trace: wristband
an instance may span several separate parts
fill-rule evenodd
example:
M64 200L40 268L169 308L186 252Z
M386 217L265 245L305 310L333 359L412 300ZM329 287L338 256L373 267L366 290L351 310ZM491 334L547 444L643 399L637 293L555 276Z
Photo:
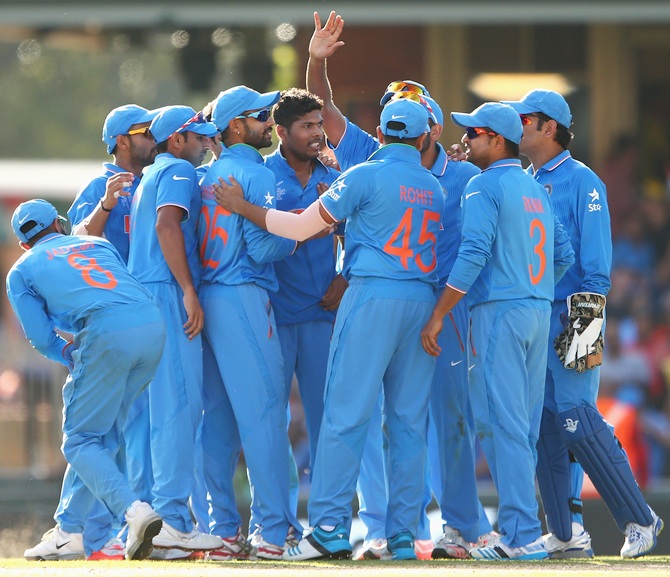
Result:
M107 213L111 213L113 209L109 209L105 208L105 207L103 203L103 199L101 197L100 202L100 206L103 211Z

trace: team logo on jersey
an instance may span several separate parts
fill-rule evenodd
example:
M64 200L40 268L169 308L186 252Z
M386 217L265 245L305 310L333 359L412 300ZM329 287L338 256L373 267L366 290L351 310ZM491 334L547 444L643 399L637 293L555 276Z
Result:
M550 195L551 195L553 191L553 187L552 184L548 183L543 185L549 196Z
M271 195L270 191L268 191L265 196L265 204L268 205L272 205L272 202L274 198L275 197Z
M575 433L577 429L579 421L580 420L575 420L568 418L567 418L565 422L564 427L568 433Z
M594 188L592 192L587 194L589 195L591 201L588 205L589 212L599 211L603 208L600 203L600 197L598 191Z
M276 182L276 200L279 201L281 200L286 192L286 191L287 190L279 185L283 184L284 180L283 180Z
M342 180L338 180L331 185L326 194L335 200L339 199L342 192L347 186L343 179Z

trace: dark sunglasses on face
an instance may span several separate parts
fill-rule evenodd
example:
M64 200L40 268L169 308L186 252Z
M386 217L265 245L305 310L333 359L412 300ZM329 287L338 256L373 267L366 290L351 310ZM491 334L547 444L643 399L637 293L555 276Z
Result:
M465 131L467 136L470 141L477 137L481 135L497 136L498 134L485 128L475 127L467 127Z
M264 109L258 111L246 113L238 116L235 118L253 118L261 122L266 122L271 116L271 109Z

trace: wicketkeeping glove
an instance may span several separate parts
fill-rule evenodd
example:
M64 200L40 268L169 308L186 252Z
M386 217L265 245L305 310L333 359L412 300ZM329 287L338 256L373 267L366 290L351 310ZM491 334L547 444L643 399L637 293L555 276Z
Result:
M593 293L574 293L567 298L569 317L567 326L561 334L554 340L554 348L565 368L574 369L578 372L584 372L602 364L604 341L602 331L606 300L605 296Z

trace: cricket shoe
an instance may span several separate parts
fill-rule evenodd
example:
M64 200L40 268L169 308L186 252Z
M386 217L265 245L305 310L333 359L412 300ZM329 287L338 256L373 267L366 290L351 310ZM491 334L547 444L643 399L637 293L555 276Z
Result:
M207 553L207 559L213 561L248 560L253 549L251 544L242 534L239 527L236 535L226 538L222 538L223 546Z
M354 556L354 560L391 560L391 555L387 548L387 543L386 539L378 539L366 540L357 550Z
M432 559L443 559L447 558L454 559L465 559L469 557L469 551L474 547L473 543L467 542L462 536L460 532L444 523L442 535L435 545L432 552Z
M100 561L125 560L125 553L124 544L120 539L115 537L108 540L100 550L94 552L90 555L86 556L86 560L91 561Z
M408 530L403 530L387 540L387 547L391 554L392 560L396 561L401 560L416 560L415 546L414 539Z
M540 537L531 543L520 547L511 547L500 541L496 544L492 544L485 547L476 547L470 550L470 555L473 559L486 560L493 560L497 561L502 560L540 560L548 558L548 554L545 548L543 539Z
M24 558L28 560L37 561L68 560L77 560L85 558L82 533L68 533L55 526L44 534L40 543L24 552Z
M555 534L551 533L543 536L544 544L550 559L592 558L594 555L591 545L591 538L589 533L585 531L583 526L580 523L572 522L572 538L568 541L561 541Z
M299 541L298 545L287 550L283 554L282 559L286 561L298 561L314 559L346 559L351 557L352 549L347 531L343 526L338 524L333 530L327 531L317 526L310 531Z
M662 519L657 516L653 510L649 508L653 520L651 525L647 526L642 526L632 522L627 524L625 528L625 539L624 544L620 552L622 558L637 558L647 554L653 550L657 543L657 537L664 528L664 523Z
M248 541L250 546L249 560L282 560L285 549L283 546L270 543L264 539L259 529L258 529L251 534Z
M218 536L206 534L193 529L189 532L183 532L176 529L163 521L162 529L153 539L153 546L157 548L172 549L181 549L187 551L208 551L220 548L223 544L222 539Z
M205 559L205 552L199 551L193 551L178 549L171 549L153 548L148 558L149 560L164 561L193 561Z
M158 514L154 511L148 503L136 501L126 511L125 516L128 526L125 548L125 557L129 560L139 560L146 559L150 554L153 548L152 540L162 529L164 525L162 520Z
M414 541L414 546L416 558L420 560L430 560L432 557L432 552L434 548L433 540L429 539L425 540L420 540L418 539Z
M479 547L483 547L495 544L498 544L501 539L501 535L497 532L492 530L490 532L480 535L477 540L477 543L472 546Z

